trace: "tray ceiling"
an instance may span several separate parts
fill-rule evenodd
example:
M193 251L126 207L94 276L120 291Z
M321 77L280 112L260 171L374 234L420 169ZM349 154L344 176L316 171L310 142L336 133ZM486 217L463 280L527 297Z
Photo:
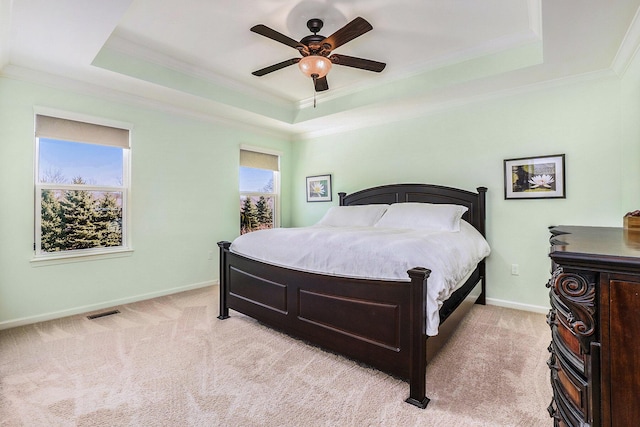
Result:
M524 87L585 75L619 72L636 51L638 43L636 15L640 0L623 0L612 2L573 0L486 0L481 2L470 0L371 0L367 1L307 0L297 3L280 0L239 1L235 0L111 0L107 2L76 0L0 0L0 65L3 74L84 87L196 115L245 123L292 135L312 135L400 119ZM312 17L324 19L323 35L327 36L359 15L372 23L373 30L338 48L334 52L388 63L382 74L334 65L328 76L330 91L317 94L317 108L312 108L313 84L294 65L258 78L250 72L299 55L296 50L249 31L254 24L264 24L297 40L309 34L305 22Z

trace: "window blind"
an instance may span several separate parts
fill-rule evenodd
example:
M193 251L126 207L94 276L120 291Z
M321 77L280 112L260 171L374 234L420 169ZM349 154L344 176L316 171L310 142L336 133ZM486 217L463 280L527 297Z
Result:
M36 115L36 137L50 138L67 141L80 142L112 146L129 149L129 130L107 126L42 115Z
M279 156L260 152L241 149L240 152L240 166L254 168L265 169L275 171L279 171Z

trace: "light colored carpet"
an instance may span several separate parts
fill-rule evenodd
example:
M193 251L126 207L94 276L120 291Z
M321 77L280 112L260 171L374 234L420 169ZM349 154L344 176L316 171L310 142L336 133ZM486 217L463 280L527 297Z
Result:
M550 334L543 315L490 306L475 306L451 340L427 368L427 394L432 400L425 411L402 402L408 395L408 383L283 335L233 311L230 320L217 320L217 286L118 307L122 313L94 320L76 316L0 331L0 426L391 426L551 426L546 408L552 398L546 361Z

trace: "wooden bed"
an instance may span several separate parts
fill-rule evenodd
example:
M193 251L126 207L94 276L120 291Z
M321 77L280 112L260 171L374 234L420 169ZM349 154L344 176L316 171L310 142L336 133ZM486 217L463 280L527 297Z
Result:
M299 271L271 265L243 257L230 251L231 242L223 241L218 243L220 250L220 319L229 318L229 308L243 313L269 326L408 381L411 385L407 402L424 409L430 400L426 397L426 371L427 363L452 332L459 321L474 303L485 304L485 262L481 261L465 284L446 301L440 310L440 323L438 335L431 337L426 336L426 288L430 271L426 266L417 266L407 271L411 281L381 281L339 277ZM448 187L420 184L395 184L367 189L351 194L340 193L340 206L406 202L459 204L469 208L463 218L485 236L485 187L478 187L476 193Z

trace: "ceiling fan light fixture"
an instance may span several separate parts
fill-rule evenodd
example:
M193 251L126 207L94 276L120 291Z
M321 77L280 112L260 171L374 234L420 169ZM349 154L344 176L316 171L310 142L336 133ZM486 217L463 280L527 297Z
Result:
M323 56L315 55L309 55L302 58L298 63L298 65L303 74L304 74L308 77L316 78L316 79L325 77L331 69L332 65L331 60Z

